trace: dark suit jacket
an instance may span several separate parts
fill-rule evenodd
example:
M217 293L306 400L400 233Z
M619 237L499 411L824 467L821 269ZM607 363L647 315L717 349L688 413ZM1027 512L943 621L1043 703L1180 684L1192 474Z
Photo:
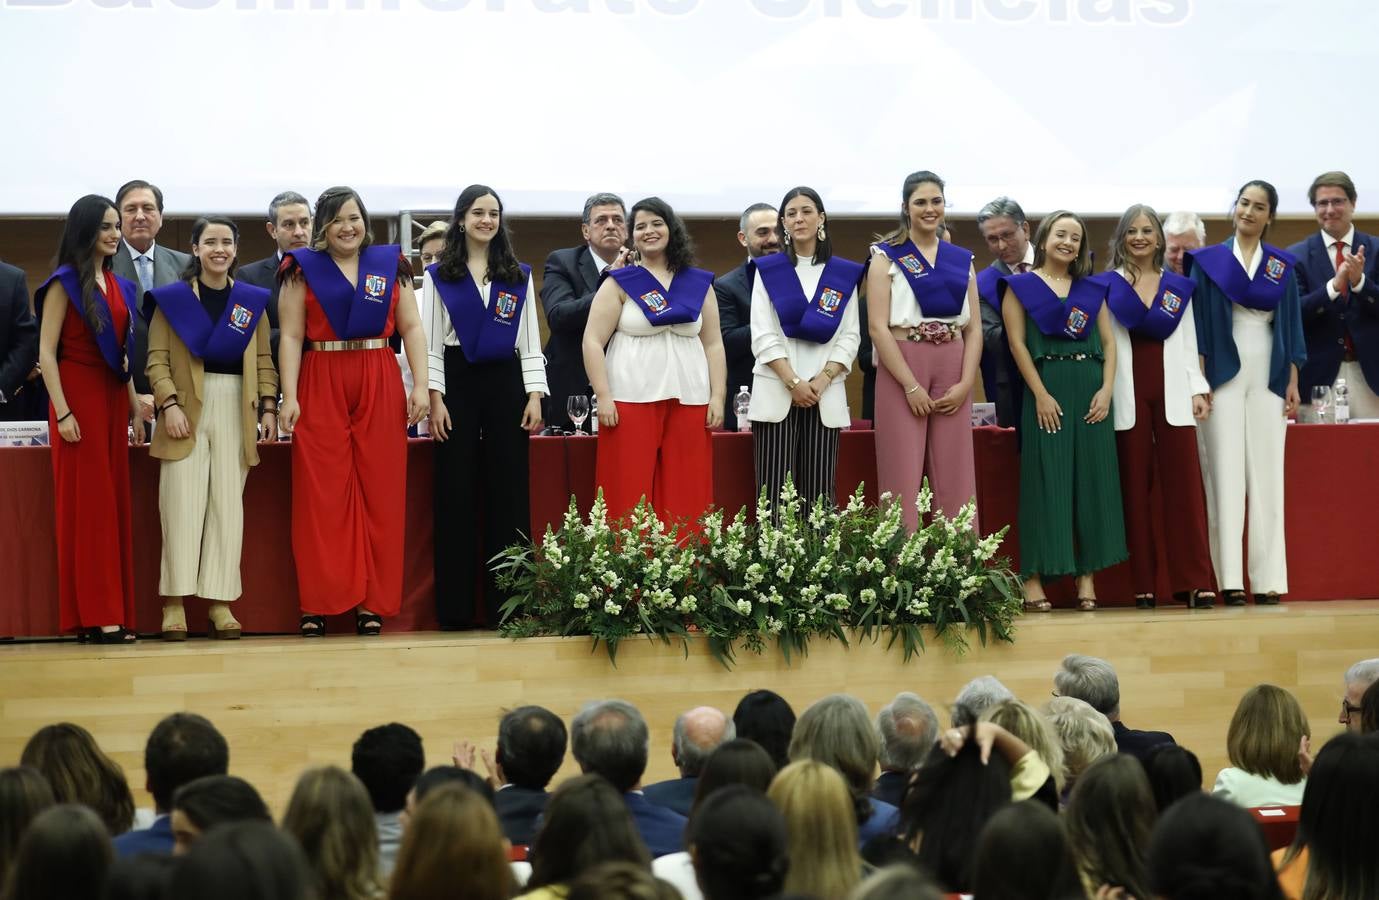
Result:
M148 829L127 832L114 838L113 843L117 858L127 858L142 854L169 855L173 852L174 840L169 815L164 814L159 816Z
M751 346L750 314L753 280L745 263L716 279L714 286L727 365L727 384L724 417L724 429L736 430L738 426L733 402L741 385L751 388L755 361Z
M687 822L685 817L665 807L656 805L639 793L627 792L624 798L638 831L652 856L659 857L683 850L683 835Z
M256 286L270 290L271 294L266 310L270 328L270 339L272 358L276 368L278 361L279 329L278 307L279 287L276 274L280 261L276 253L269 257L242 266L235 272L235 278Z
M145 372L147 350L148 324L143 315L135 315L134 346L128 351L129 365L136 391L141 394L152 394L151 388ZM152 287L160 287L177 281L191 260L190 254L173 250L155 243L153 255L154 266ZM112 260L114 273L129 280L138 286L142 286L128 246L123 241ZM142 310L143 300L142 296L137 306Z
M697 777L682 777L646 786L643 790L646 799L657 805L665 807L687 817L693 804L697 785Z
M547 378L550 392L546 402L545 421L552 426L567 428L573 427L566 412L566 398L573 394L590 394L590 388L582 357L582 341L594 295L599 284L598 265L593 253L586 244L579 247L553 251L546 259L540 294L550 336L545 349Z
M26 377L32 370L37 359L38 347L38 324L30 308L30 300L24 273L21 269L0 262L0 390L6 402L0 404L0 420L9 421L25 420L30 418L28 395L38 382L27 382Z
M515 845L532 845L538 828L538 823L546 808L550 796L548 792L509 784L494 794L494 805L505 837Z
M1299 389L1304 400L1310 396L1312 385L1333 385L1344 357L1344 337L1349 331L1357 358L1371 391L1379 391L1379 239L1355 230L1354 243L1365 248L1365 279L1361 289L1332 301L1328 295L1327 284L1335 275L1335 264L1319 231L1287 249L1299 261L1295 269L1300 295L1307 359L1300 372Z
M1176 741L1169 733L1153 731L1142 731L1130 729L1118 720L1112 724L1119 752L1143 759L1153 747L1163 744L1172 744Z
M889 804L898 808L901 804L911 773L892 771L883 771L877 780L871 792L871 796L876 799Z
M990 297L980 296L980 302L983 336L983 348L980 367L986 399L996 404L997 419L1000 426L1018 428L1022 412L1024 384L1016 366L1007 341L1002 314ZM1011 274L1010 268L998 259L987 268L1002 276Z

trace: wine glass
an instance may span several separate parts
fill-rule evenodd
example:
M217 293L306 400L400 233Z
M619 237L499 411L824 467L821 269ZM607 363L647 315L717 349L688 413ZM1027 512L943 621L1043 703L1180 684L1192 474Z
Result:
M566 413L574 424L576 434L584 433L582 427L589 415L589 398L584 395L571 395L567 397Z
M1331 388L1327 385L1313 385L1311 396L1311 403L1316 423L1325 423L1327 410L1330 404L1331 396Z

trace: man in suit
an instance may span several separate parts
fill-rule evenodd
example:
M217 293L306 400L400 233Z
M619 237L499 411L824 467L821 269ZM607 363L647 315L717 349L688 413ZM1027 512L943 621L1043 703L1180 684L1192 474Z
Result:
M493 769L494 779L499 783L493 801L504 834L513 845L529 845L534 841L538 822L543 814L550 796L546 789L563 762L567 743L566 729L560 718L551 711L539 706L523 706L507 712L501 719Z
M1169 270L1179 275L1183 275L1183 262L1185 253L1201 248L1205 243L1206 237L1205 224L1195 212L1180 211L1169 214L1163 221L1165 239L1165 264Z
M577 247L553 251L546 260L540 294L550 336L545 349L547 374L550 391L546 401L545 421L554 427L568 429L573 427L565 409L569 395L590 394L591 390L584 367L582 341L590 309L603 272L615 259L622 249L628 233L626 206L620 197L611 193L595 193L587 199L583 208L581 228L584 243Z
M0 421L19 421L31 419L37 415L29 401L37 383L38 324L32 312L24 271L14 266L0 262Z
M304 248L309 245L312 231L312 213L307 199L297 192L285 191L274 197L270 204L266 229L277 245L276 251L266 258L240 266L235 274L235 278L272 291L266 311L271 331L271 345L273 360L277 365L279 337L278 302L279 286L276 273L285 252Z
M678 716L673 728L672 759L680 773L680 777L646 786L644 793L647 800L688 817L694 800L698 778L709 756L720 745L736 737L734 722L720 710L705 706L692 709Z
M124 858L146 853L169 855L173 852L174 840L170 817L174 794L183 785L202 777L227 774L229 758L228 744L222 734L205 718L194 713L181 712L168 715L156 725L146 742L144 758L147 789L154 799L156 817L150 828L128 832L113 839L117 856Z
M583 773L600 775L621 792L638 832L654 858L682 851L686 817L648 800L639 787L648 761L649 735L647 724L638 710L626 701L611 699L588 703L575 717L571 726L571 750Z
M996 292L996 282L999 277L1029 271L1033 265L1034 250L1030 243L1030 227L1021 206L1009 197L1001 196L986 204L978 213L976 223L988 247L996 257L995 261L978 275L978 283L983 331L983 348L980 366L986 400L996 403L997 423L1004 427L1018 427L1023 403L1023 383L1009 348Z
M751 260L777 251L781 248L777 209L766 203L754 203L742 213L739 223L738 241L747 250L748 260L715 280L714 286L727 365L728 385L723 427L730 432L739 428L733 401L742 385L751 388L755 361L751 346L750 314L754 272L748 270Z
M880 710L875 721L880 744L879 761L882 772L871 791L872 797L897 807L901 804L911 773L921 765L937 741L939 728L938 720L933 708L914 693L902 692Z
M158 187L142 180L132 180L121 186L116 195L116 206L120 216L123 240L112 261L114 273L130 280L146 291L177 281L192 259L189 254L158 245L156 239L163 223L163 194ZM141 314L135 317L134 345L128 352L130 372L144 407L144 416L150 422L153 417L153 401L151 388L145 374L148 323ZM137 305L142 308L142 296Z
M1317 176L1307 194L1321 230L1287 249L1298 260L1296 270L1302 306L1302 316L1308 356L1300 374L1299 387L1302 398L1309 398L1314 385L1333 386L1339 377L1347 381L1350 415L1357 418L1379 418L1379 272L1379 239L1356 231L1352 223L1357 195L1353 180L1344 172L1334 171Z
M1121 720L1118 677L1110 663L1103 659L1079 654L1070 654L1063 659L1061 669L1053 676L1056 695L1071 697L1082 700L1107 717L1113 728L1118 751L1144 760L1151 749L1161 744L1176 743L1170 733L1129 729Z

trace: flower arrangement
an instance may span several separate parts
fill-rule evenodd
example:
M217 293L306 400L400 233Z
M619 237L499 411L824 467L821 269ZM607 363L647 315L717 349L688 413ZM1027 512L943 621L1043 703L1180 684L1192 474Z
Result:
M572 500L558 530L549 527L540 542L516 544L494 558L499 585L509 596L502 608L504 634L515 637L547 634L591 636L615 661L618 642L640 634L669 643L702 634L716 659L728 667L738 645L758 654L773 641L786 657L807 653L812 639L849 641L849 633L900 644L906 660L925 649L926 627L958 654L967 650L969 628L980 639L1013 640L1013 621L1020 608L1019 584L1006 559L995 557L1006 530L982 537L973 528L975 505L970 503L952 520L932 510L932 494L926 481L915 503L925 525L911 535L904 530L902 506L886 494L878 506L867 506L860 486L840 509L820 501L807 508L789 481L774 504L762 492L752 522L743 508L730 521L720 509L707 513L693 530L665 526L644 501L622 522L610 524L601 492L584 521Z

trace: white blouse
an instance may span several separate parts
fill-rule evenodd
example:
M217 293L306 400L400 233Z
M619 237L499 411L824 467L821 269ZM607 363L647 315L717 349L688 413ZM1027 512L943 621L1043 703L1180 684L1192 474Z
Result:
M962 307L958 315L951 317L937 317L924 314L902 269L878 246L872 246L873 257L871 265L886 265L891 282L890 327L918 327L926 321L946 322L961 328L966 325L970 317L969 301L965 293ZM975 271L969 266L969 287L975 277ZM933 263L926 258L925 262Z
M445 347L459 347L460 343L445 305L439 298L430 272L426 272L423 279L421 309L430 311L430 316L425 318L428 350L429 388L444 394L446 390L444 354ZM535 307L539 300L529 275L514 351L520 357L524 389L529 394L534 392L549 395L545 371L545 360L541 350L539 329ZM481 294L486 309L490 305L493 283L484 284Z
M707 357L699 337L702 326L702 315L691 322L672 325L653 325L647 318L641 307L623 293L619 319L606 351L607 376L613 400L617 402L647 403L670 399L678 400L685 405L707 405L710 398L709 371Z

